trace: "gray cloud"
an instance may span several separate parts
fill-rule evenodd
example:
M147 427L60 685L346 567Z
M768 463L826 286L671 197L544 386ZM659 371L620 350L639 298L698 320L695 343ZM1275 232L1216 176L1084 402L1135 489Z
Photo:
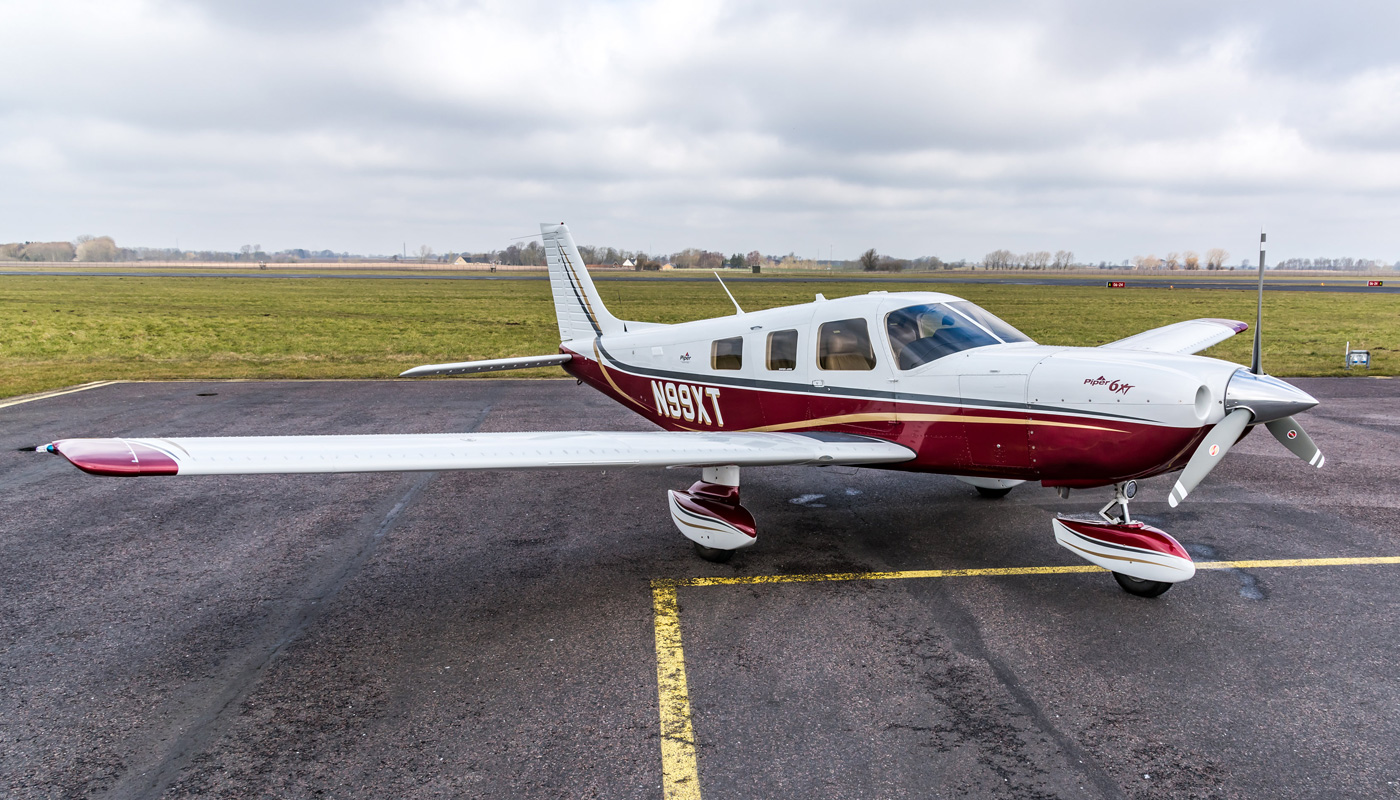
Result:
M1391 224L1400 194L1400 63L1388 51L1400 9L1368 5L1177 3L1146 8L1110 2L673 4L660 2L302 3L122 0L28 4L0 1L12 34L0 54L0 170L11 190L0 201L0 239L70 238L80 233L109 233L128 244L236 247L243 242L378 252L426 243L438 249L500 247L541 219L567 219L583 240L670 251L687 246L853 256L870 245L892 253L977 257L994 248L1070 249L1095 260L1216 245L1245 253L1260 224L1271 225L1283 256L1340 253L1396 260L1400 249Z

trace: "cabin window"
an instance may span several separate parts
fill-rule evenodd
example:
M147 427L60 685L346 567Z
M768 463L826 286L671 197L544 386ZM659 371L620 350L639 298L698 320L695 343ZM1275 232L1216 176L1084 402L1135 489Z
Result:
M771 332L767 338L766 366L768 370L781 371L790 371L795 370L797 357L798 331L794 330Z
M818 366L824 370L873 370L876 363L865 319L858 318L824 323L819 327Z
M712 343L711 362L712 368L716 370L740 370L742 366L742 351L743 341L742 337L733 337L725 339L717 340Z

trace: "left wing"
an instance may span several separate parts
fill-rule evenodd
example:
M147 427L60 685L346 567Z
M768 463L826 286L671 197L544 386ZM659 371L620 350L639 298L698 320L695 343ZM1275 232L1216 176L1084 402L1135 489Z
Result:
M1101 346L1105 348L1140 350L1163 353L1184 354L1194 354L1248 329L1247 323L1227 319L1205 318L1176 323L1154 329Z
M595 432L584 431L452 434L104 439L65 439L40 448L61 455L86 473L110 476L312 473L493 469L635 467L821 465L855 465L895 463L913 459L914 452L898 444L858 435L829 433L732 432Z

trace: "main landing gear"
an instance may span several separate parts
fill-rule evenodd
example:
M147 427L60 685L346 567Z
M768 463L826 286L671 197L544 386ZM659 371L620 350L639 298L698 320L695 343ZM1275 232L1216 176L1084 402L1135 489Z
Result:
M1194 576L1195 566L1186 550L1171 536L1152 526L1132 520L1128 507L1137 490L1136 480L1116 484L1114 498L1099 510L1097 517L1070 517L1061 515L1051 521L1057 542L1082 558L1111 571L1122 589L1140 597L1156 597L1170 589L1173 584Z
M999 499L1005 497L1016 486L1022 484L1024 480L1003 479L961 476L954 476L958 480L974 487L980 496L987 499Z
M704 467L701 479L685 491L668 490L668 498L672 520L682 534L693 542L697 553L703 559L718 563L728 562L735 551L753 545L756 540L756 525L752 514L739 503L739 467L735 466Z

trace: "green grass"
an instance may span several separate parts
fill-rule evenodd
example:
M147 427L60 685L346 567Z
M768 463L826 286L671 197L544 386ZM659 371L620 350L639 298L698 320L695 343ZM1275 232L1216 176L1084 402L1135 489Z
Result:
M547 281L313 280L0 276L0 398L96 380L235 378L383 378L418 364L555 352L559 340ZM1253 321L1254 297L1250 292L1169 290L1111 291L1095 287L1023 286L981 283L923 285L895 280L880 286L890 291L930 288L963 296L990 309L1042 343L1096 345L1181 319L1218 316ZM1385 295L1278 292L1266 298L1264 366L1275 375L1340 375L1344 342L1372 350L1373 375L1394 375L1400 366L1400 303ZM733 313L720 287L710 283L607 281L598 285L611 311L627 319L675 322ZM810 301L816 291L832 298L869 291L859 284L810 282L764 283L736 280L730 285L741 305L750 310ZM1248 361L1251 337L1244 334L1208 352L1233 361ZM513 377L562 377L561 369L508 373Z

